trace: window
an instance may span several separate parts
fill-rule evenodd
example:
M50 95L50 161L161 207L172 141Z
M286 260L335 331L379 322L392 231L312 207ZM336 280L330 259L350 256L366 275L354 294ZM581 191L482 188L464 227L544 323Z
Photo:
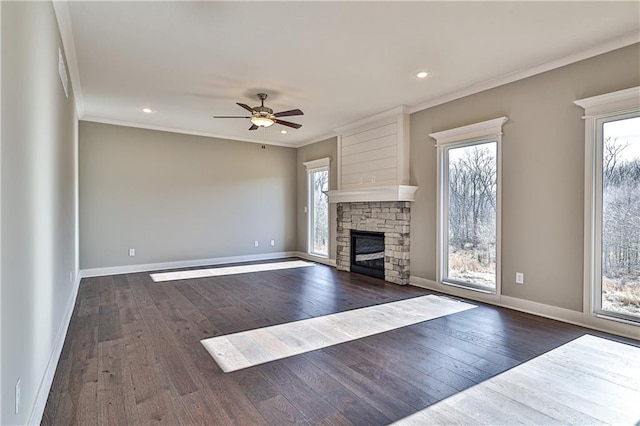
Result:
M438 279L443 283L496 294L499 287L500 233L500 166L502 125L508 118L501 118L429 135L437 140L438 156Z
M597 311L626 319L640 320L640 113L631 113L598 120L598 136L596 149L598 161L597 181L598 185L596 189L598 209L597 219L600 225L601 242L599 246L601 262L597 285Z
M585 152L586 163L585 176L585 310L600 317L638 324L640 320L640 88L630 89L576 101L586 111Z
M443 280L451 282L495 291L496 279L496 229L497 141L480 141L467 145L446 147L444 151L447 184L442 187L447 206L445 212L447 220L443 223L447 228L443 233L447 240L443 247L446 253L443 257L445 264Z
M309 201L308 208L308 253L314 255L324 257L328 257L329 253L329 207L328 198L325 192L329 190L329 157L317 160L303 163L307 169Z

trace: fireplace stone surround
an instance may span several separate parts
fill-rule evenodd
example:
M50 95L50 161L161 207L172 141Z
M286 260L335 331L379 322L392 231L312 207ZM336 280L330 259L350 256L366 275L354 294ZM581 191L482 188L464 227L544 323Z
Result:
M410 201L381 201L379 202L337 202L337 251L336 266L338 270L350 271L351 262L350 253L351 238L350 234L352 229L354 230L384 233L385 247L384 270L384 280L390 282L403 285L409 284L410 268Z

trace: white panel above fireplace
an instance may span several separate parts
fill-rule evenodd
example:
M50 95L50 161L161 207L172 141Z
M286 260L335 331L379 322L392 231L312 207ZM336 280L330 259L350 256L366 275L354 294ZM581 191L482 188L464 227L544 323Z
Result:
M395 185L408 185L410 177L409 170L409 120L408 107L401 106L394 109L336 129L338 136L338 190L344 190L383 187Z

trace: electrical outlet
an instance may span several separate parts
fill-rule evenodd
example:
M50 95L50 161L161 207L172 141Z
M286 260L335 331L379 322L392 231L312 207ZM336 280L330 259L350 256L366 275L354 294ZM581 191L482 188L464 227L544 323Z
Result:
M260 241L256 240L254 242L254 247L257 247L255 248L259 247L259 242Z
M516 284L524 284L524 273L517 272L516 275L516 279L515 277Z
M275 240L272 239L270 242L270 244L272 247L275 246Z
M135 250L134 248L130 248L128 254L129 252L129 256L131 257L135 256Z
M305 205L304 209L304 213L308 213L308 209Z
M18 414L19 412L21 396L21 378L18 378L18 379L15 386L15 414Z

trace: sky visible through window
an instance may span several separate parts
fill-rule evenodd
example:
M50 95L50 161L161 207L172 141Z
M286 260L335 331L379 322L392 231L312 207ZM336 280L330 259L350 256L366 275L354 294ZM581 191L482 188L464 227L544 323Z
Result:
M618 139L619 142L627 142L629 146L620 153L620 160L625 161L630 161L640 158L640 117L604 123L604 130L605 138L611 136Z

